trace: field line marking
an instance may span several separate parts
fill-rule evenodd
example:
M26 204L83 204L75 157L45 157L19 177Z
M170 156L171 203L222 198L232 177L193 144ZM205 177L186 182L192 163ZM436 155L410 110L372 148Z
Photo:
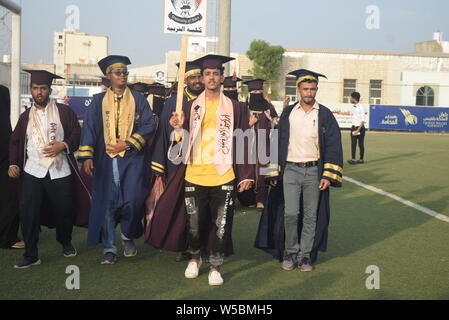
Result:
M413 208L435 218L442 221L449 223L449 217L445 215L439 213L430 209L417 204L393 194L380 189L370 185L365 184L361 182L351 178L345 175L344 180L345 180L380 195L388 197L401 203L405 205Z

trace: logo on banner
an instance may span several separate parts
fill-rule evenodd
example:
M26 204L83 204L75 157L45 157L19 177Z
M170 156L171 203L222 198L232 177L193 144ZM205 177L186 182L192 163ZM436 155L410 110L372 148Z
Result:
M169 15L169 18L177 23L182 24L189 25L200 21L204 18L200 13L196 14L197 11L201 4L202 0L171 0L173 6L178 14L178 15L171 12Z
M407 126L410 125L414 126L418 124L418 118L409 111L410 110L404 109L400 109L405 118L405 123Z

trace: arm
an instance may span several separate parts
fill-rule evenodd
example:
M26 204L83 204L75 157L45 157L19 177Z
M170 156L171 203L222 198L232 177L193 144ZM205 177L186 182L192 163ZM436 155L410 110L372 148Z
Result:
M332 113L329 112L328 116L328 120L324 124L325 130L324 137L325 135L324 144L324 153L323 157L324 161L324 165L322 179L328 181L332 187L341 187L343 179L343 155L341 139L341 134L340 129L336 120Z
M136 151L141 151L145 146L148 140L152 135L155 130L156 125L154 119L153 114L147 100L142 97L144 96L139 96L138 101L140 108L137 109L141 112L141 118L140 122L141 124L138 128L134 130L134 133L125 141Z
M95 96L91 105L85 117L81 134L81 142L79 148L79 158L81 161L92 160L94 157L95 148L97 144L97 139L99 135L99 131L101 127L98 123L101 119L101 117L98 113L98 110L101 109L101 100L99 96Z
M242 164L235 163L234 165L237 182L238 191L241 192L250 189L255 180L255 165L250 163L249 156L248 143L246 138L244 144L244 163ZM244 132L249 129L248 117L248 113L246 108L242 108L242 104L238 103L238 107L234 108L235 116L235 129L240 129ZM234 150L235 153L238 150Z
M170 113L171 109L169 103L166 102L163 109L159 123L159 127L156 134L155 141L154 150L151 161L151 168L154 174L160 176L165 174L167 170L167 153L169 144L169 140L172 129L169 122L171 115Z

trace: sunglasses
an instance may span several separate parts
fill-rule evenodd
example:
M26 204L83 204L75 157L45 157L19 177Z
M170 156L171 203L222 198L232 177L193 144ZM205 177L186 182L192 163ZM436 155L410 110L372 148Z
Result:
M113 72L109 72L117 76L118 77L122 75L127 76L129 75L129 72L127 71L117 71Z

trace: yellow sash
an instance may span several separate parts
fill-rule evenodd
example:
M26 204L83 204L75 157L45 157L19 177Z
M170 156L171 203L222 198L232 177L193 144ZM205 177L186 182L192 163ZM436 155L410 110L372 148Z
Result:
M131 135L133 131L135 116L135 111L136 107L134 98L128 87L126 89L120 102L120 112L118 112L118 103L116 95L111 89L108 89L102 103L103 126L104 132L105 145L112 144L116 144L118 139L126 141ZM118 154L105 152L112 158L115 158ZM122 151L118 156L124 157L126 151ZM118 127L118 137L116 133Z

